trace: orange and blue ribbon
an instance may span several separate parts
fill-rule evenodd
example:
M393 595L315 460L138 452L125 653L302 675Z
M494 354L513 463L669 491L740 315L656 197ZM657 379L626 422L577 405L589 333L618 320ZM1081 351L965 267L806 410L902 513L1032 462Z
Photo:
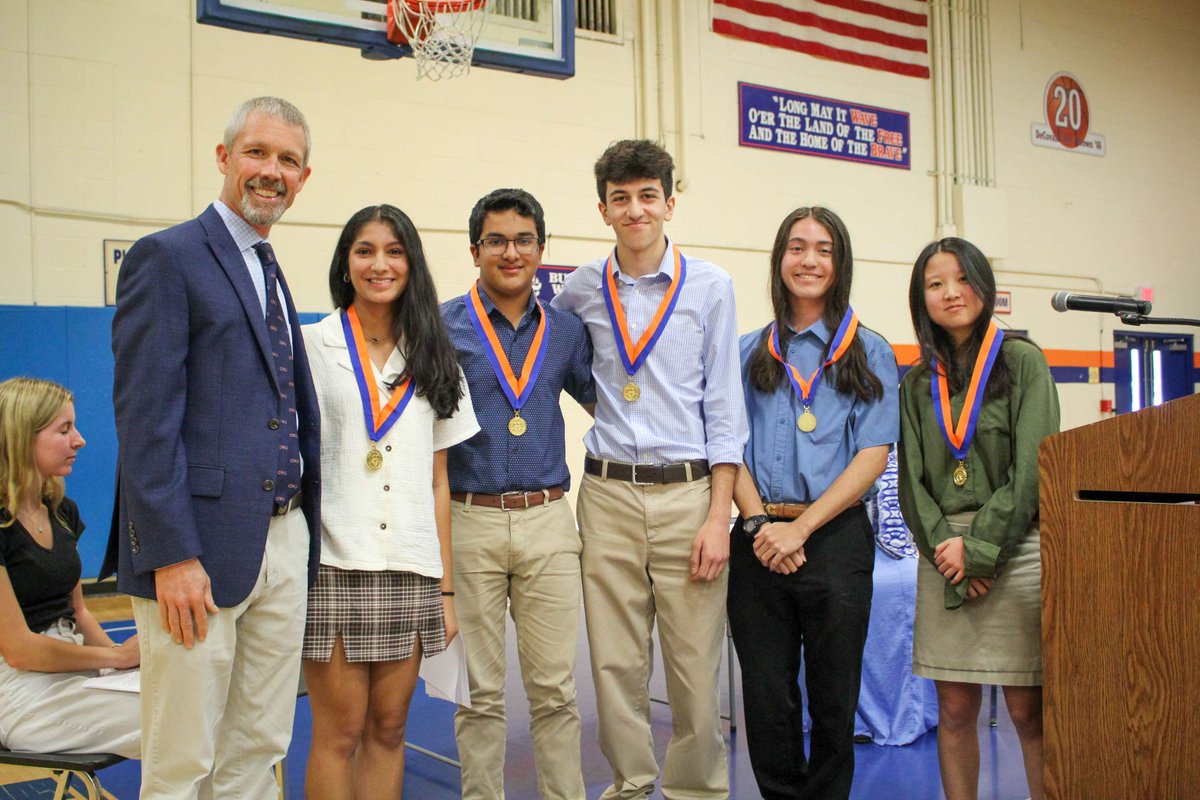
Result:
M773 323L768 344L769 351L776 360L783 364L796 394L800 397L803 406L806 410L811 406L813 394L826 368L839 360L853 342L859 322L856 315L851 307L847 307L847 311L843 317L829 347L829 354L826 359L806 381L797 368L785 361L781 354L777 323Z
M602 287L604 300L614 332L617 349L628 375L632 377L642 365L663 333L677 303L686 275L686 260L677 247L673 246L674 273L671 283L646 330L636 344L631 341L624 310L620 302L614 274L615 250L606 263L605 270L606 275Z
M540 319L524 363L520 377L515 374L485 309L476 283L470 289L466 306L467 313L502 389L512 405L514 411L519 411L527 401L540 373L546 354L545 340L549 328L545 309L535 295L534 300L540 310Z
M961 462L965 459L972 443L983 402L987 381L1000 351L1004 336L996 324L991 322L981 344L957 424L953 424L949 390L947 378L936 359L931 362L934 376L931 380L931 388L934 414L940 429L954 457Z
M379 441L401 416L415 392L415 386L410 375L394 389L387 403L381 407L374 372L359 319L355 309L352 304L342 316L342 326L362 404L368 437L373 442Z

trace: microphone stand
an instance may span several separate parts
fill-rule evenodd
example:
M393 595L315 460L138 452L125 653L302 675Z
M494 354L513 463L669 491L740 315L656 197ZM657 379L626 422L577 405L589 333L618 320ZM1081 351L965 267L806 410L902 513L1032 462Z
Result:
M1149 316L1134 312L1118 312L1117 315L1123 323L1135 326L1146 324L1187 326L1200 327L1200 320L1189 318L1157 317Z

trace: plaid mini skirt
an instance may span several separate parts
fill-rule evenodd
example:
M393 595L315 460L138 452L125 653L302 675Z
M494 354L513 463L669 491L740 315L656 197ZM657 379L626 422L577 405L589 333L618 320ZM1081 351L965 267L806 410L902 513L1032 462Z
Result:
M309 589L307 614L302 659L329 661L336 637L341 636L347 660L357 662L406 660L413 655L415 638L420 637L422 654L427 656L442 652L446 648L443 606L440 591L440 580L409 572L344 570L321 564L315 584Z

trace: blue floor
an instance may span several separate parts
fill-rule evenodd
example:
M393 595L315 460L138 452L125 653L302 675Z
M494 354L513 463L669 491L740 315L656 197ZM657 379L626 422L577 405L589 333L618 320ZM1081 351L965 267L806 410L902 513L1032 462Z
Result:
M856 746L856 772L852 800L939 800L942 796L937 762L936 731L931 731L909 746L891 747L866 744ZM979 729L981 747L980 800L1023 800L1028 796L1018 740L1000 699L997 728L991 728L987 720L988 704L985 694ZM510 669L506 692L509 699L509 729L506 780L508 800L531 800L538 797L529 730L529 717L516 665L515 648L510 631L509 653ZM586 639L581 634L577 675L580 708L583 721L583 770L589 798L597 798L607 785L611 775L596 743L595 701L587 662ZM453 732L453 707L446 702L429 698L419 686L409 716L408 741L453 758L458 757ZM459 773L455 768L412 751L408 754L404 796L412 800L447 800L460 797ZM298 699L294 736L288 759L289 800L303 798L304 768L312 720L307 698ZM729 746L732 795L736 800L760 798L749 763L744 737L737 731L732 732L725 726ZM104 787L119 800L134 800L138 789L138 763L128 762L101 772ZM670 710L666 705L654 704L652 714L655 743L660 760L670 735ZM0 788L0 799L51 796L32 792L34 784ZM660 668L651 683L653 697L665 697ZM722 674L722 708L728 709L727 682ZM657 790L651 797L662 798Z
M936 731L932 731L907 747L886 747L867 744L856 746L857 766L852 798L856 800L937 800L942 797L937 766ZM1027 794L1019 747L1011 724L1001 708L999 726L993 730L983 716L980 723L981 757L980 800L1023 800ZM410 751L407 762L405 797L421 800L448 800L461 796L457 769ZM452 710L447 703L418 696L414 702L409 740L446 755L457 756L452 733ZM513 731L509 741L507 773L508 800L537 798L535 775L527 731ZM304 761L311 718L306 698L298 701L295 736L287 765L292 798L303 798ZM732 796L740 800L760 797L754 782L743 738L735 732L730 738ZM589 798L596 798L607 785L606 767L595 743L595 722L593 717L585 721L584 735L585 773ZM104 787L120 800L131 800L137 796L138 765L132 761L101 772ZM661 753L669 736L669 710L655 710L655 737ZM42 794L11 794L13 798L38 797Z

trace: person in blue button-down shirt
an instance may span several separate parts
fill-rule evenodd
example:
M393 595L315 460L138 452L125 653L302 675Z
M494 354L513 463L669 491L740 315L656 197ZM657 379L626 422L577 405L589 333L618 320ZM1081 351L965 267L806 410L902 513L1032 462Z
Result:
M732 531L728 615L742 671L748 748L759 789L766 800L835 800L849 796L853 775L853 730L872 595L874 537L862 500L871 494L899 432L896 358L885 339L862 325L845 327L848 347L838 350L840 327L848 313L853 267L849 236L841 219L827 208L798 208L783 219L772 249L770 283L774 322L741 338L740 346L750 437L733 495L742 515ZM803 710L798 683L802 652L812 727L810 755L804 758ZM820 364L837 359L813 380ZM773 349L772 327L779 332Z
M522 676L528 698L539 788L543 797L583 800L585 794L580 761L580 719L575 700L574 670L580 599L580 540L569 505L562 499L571 482L565 459L564 419L558 402L563 389L588 409L596 401L591 374L592 347L583 325L575 316L539 303L532 289L546 239L543 209L534 197L522 189L497 189L476 202L469 221L471 252L480 277L470 292L444 303L441 309L469 385L480 432L450 450L448 459L458 616L467 653L472 705L457 710L455 724L462 769L462 794L468 800L504 798L506 606L515 623ZM527 396L514 388L518 408L503 387L505 361L513 377L533 382ZM545 350L538 373L532 374L539 346Z

